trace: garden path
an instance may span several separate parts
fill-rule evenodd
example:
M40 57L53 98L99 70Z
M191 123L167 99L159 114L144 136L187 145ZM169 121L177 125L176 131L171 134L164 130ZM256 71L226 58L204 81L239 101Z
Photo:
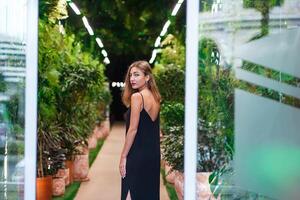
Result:
M118 168L119 162L120 153L121 153L125 137L124 138L125 130L125 123L115 123L113 126L109 135L106 139L100 151L89 172L88 176L90 180L86 182L82 182L77 194L74 200L119 200L121 187L120 186L120 177ZM161 178L160 191L160 200L169 200L168 194Z

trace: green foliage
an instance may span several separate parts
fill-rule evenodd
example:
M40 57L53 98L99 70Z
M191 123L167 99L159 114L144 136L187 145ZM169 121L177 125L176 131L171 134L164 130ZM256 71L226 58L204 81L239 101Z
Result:
M183 127L171 127L173 128L169 128L168 132L164 132L164 137L161 145L163 158L165 159L172 168L174 170L183 171L184 163L184 142Z
M203 12L207 12L211 11L212 6L214 2L213 0L200 0L200 11Z
M73 34L68 34L64 35L60 34L56 25L40 20L39 26L40 30L39 35L39 74L38 97L38 150L39 164L38 175L43 176L55 172L54 162L56 159L55 165L60 165L62 159L57 159L58 154L53 151L57 149L63 148L64 154L69 160L76 151L76 143L81 140L86 140L94 127L96 121L103 120L106 106L111 100L110 94L105 84L106 79L104 75L104 66L89 53L83 52L81 44L76 42ZM54 170L49 171L49 167Z
M48 20L52 22L54 22L59 19L63 19L68 17L67 11L66 9L67 3L66 5L66 0L42 0L44 1L39 1L39 18L44 20Z
M164 137L161 144L163 157L173 169L183 171L183 158L184 154L183 147L184 107L183 103L184 101L184 85L185 49L183 45L172 35L169 35L162 43L163 48L158 62L156 62L154 70L156 81L162 97L163 102L161 108L161 125Z
M284 0L263 0L265 1L257 0L243 0L243 4L245 8L254 8L258 10L259 11L263 11L263 10L271 8L275 6L279 6L282 5Z
M163 104L161 110L162 128L164 135L161 146L162 148L162 155L165 160L171 165L173 169L181 171L183 170L183 161L184 153L183 149L184 149L183 145L184 113L184 106L182 103L172 102L168 102Z
M94 29L96 35L100 35L108 52L112 65L117 65L114 60L123 60L123 62L131 62L138 59L150 59L151 53L155 39L159 34L164 23L169 16L171 19L171 11L176 2L172 1L145 1L129 0L125 1L115 0L103 0L101 1L95 0L89 1L81 1L76 2L80 8L82 13L87 16L91 25ZM76 37L85 44L84 48L97 56L101 53L97 49L97 44L89 35L82 24L81 18L76 15L70 8L69 13L70 17L66 21L67 28L77 33ZM185 26L185 11L184 7L177 13L176 19L172 19L172 25L170 26L168 31L173 33L182 34L184 41ZM119 63L118 66L112 66L115 67L120 68Z
M172 102L166 102L161 106L161 110L160 115L162 119L163 128L165 126L166 128L164 129L170 128L168 127L183 126L184 124L184 106L182 103Z
M217 46L212 40L204 39L200 41L199 56L199 92L198 99L199 103L198 110L199 115L198 124L198 156L197 167L198 171L212 171L221 169L227 164L232 157L234 136L233 135L233 95L236 82L230 68L224 68L219 66L220 56ZM175 65L171 67L167 65L162 69L158 70L156 74L158 85L161 91L162 96L164 100L161 110L161 119L164 136L162 143L162 154L164 159L175 169L181 171L183 170L183 159L184 153L183 149L184 117L184 107L183 103L184 93L184 71Z
M6 83L4 79L4 77L2 73L0 73L0 92L5 92L7 88Z
M237 83L235 80L230 68L226 68L219 66L220 55L217 46L213 41L204 38L200 41L199 50L199 91L198 96L199 100L198 111L199 115L198 124L198 166L197 164L198 171L207 171L209 172L221 169L231 158L233 153L234 129L233 125L234 121L234 114L233 110L234 104L233 100L234 90Z
M183 104L184 98L184 71L181 69L175 66L168 66L155 75L156 81L157 84L161 94L163 102L164 101L175 101L182 102Z
M8 147L8 155L17 155L21 157L25 156L24 155L24 141L9 140L7 145Z
M271 9L275 6L280 6L283 4L284 0L243 0L243 4L245 8L254 8L260 12L262 16L261 21L261 33L257 36L254 38L259 38L263 36L268 34L269 30L269 15L270 9Z
M163 49L161 53L159 61L156 65L161 65L165 66L170 65L176 66L181 69L184 69L185 67L185 48L181 43L174 35L170 34L162 41L161 46Z

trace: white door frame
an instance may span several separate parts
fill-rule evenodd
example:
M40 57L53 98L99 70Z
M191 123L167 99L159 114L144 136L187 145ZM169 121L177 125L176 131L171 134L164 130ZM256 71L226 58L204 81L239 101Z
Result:
M36 162L37 140L37 88L38 62L37 64L38 58L38 0L27 0L27 18L26 51L26 75L25 98L25 173L24 187L25 193L25 200L31 200L36 199Z
M185 93L185 123L184 146L184 199L191 200L196 200L196 181L197 139L197 124L198 90L198 32L199 0L187 0L187 12L186 44L186 58Z

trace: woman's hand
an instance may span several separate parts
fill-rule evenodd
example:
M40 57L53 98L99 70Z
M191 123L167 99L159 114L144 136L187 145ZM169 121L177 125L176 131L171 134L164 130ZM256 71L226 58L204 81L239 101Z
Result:
M119 166L120 174L122 178L125 178L126 174L126 157L121 157Z

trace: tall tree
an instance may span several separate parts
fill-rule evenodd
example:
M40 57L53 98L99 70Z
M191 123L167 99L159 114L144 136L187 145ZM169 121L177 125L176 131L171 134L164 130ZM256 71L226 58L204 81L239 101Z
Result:
M261 21L261 30L260 37L268 34L269 30L269 14L271 9L275 6L280 6L282 5L284 0L245 0L243 1L245 9L246 8L254 8L260 12L262 16Z
M74 1L80 8L82 13L88 18L90 25L94 28L95 35L100 36L108 53L109 57L112 62L110 66L117 67L119 72L122 64L126 66L135 59L143 59L150 60L152 50L156 39L162 29L163 25L171 14L172 9L177 2L176 0L170 1L157 0L151 1L127 0L129 1L119 0L88 0L84 1ZM76 16L71 9L69 12L70 17L66 21L68 27L76 31L77 35L85 44L89 48L98 56L102 56L96 45L95 40L90 37L84 28L80 17ZM173 22L170 29L177 30L178 34L184 32L184 22L185 24L184 8L180 8L179 15ZM177 27L173 26L177 23Z

